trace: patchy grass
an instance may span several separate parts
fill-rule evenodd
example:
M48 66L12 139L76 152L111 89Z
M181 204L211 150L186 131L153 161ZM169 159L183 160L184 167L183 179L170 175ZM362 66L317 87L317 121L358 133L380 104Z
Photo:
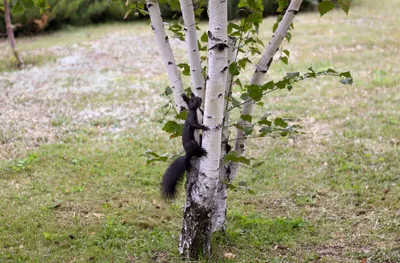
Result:
M0 158L0 262L179 262L177 247L181 223L183 196L171 204L163 203L158 194L160 178L167 165L163 163L146 164L140 155L148 149L163 153L182 150L179 140L171 140L161 132L163 111L157 108L167 101L159 96L167 82L162 67L155 62L148 49L139 61L131 47L133 40L152 39L150 29L143 24L113 24L67 30L35 38L19 39L17 43L26 43L23 49L25 53L59 49L61 59L68 55L75 64L53 64L58 70L55 79L41 70L41 63L34 68L50 82L38 79L31 92L26 78L33 78L28 71L0 73L6 83L0 97L11 104L0 118L18 112L15 118L0 128L0 157L3 149L9 158ZM316 70L331 67L340 71L350 70L356 79L352 87L343 86L330 77L307 81L295 86L290 93L280 91L265 98L266 109L257 108L256 114L272 114L293 119L304 127L305 135L280 139L253 139L249 145L249 155L258 157L264 163L255 170L243 168L237 179L254 189L255 195L239 188L230 192L227 234L216 236L212 262L400 262L400 142L399 121L400 107L398 63L399 59L398 1L388 1L389 10L377 10L375 0L361 1L351 11L348 17L336 11L321 18L316 14L300 14L295 21L296 30L290 45L286 44L292 55L288 66L278 62L273 67L269 76L275 80L294 70L306 71L311 64ZM269 37L273 18L268 18L260 31L265 39ZM127 38L132 29L139 34L141 38ZM85 59L73 61L75 51ZM124 43L124 52L112 49ZM227 252L234 254L234 260L223 256ZM177 49L178 57L182 57L185 49ZM73 52L68 48L77 43L78 49ZM123 64L136 61L129 69ZM99 46L106 53L95 53ZM116 56L123 66L111 59ZM32 115L24 115L24 111L33 111ZM96 65L86 64L92 59ZM8 65L5 71L13 71ZM114 37L116 42L107 42Z
M24 62L26 66L41 66L47 63L55 62L57 58L56 56L49 54L40 54L32 55L28 54L30 55L24 55L23 58ZM14 55L9 55L5 57L0 57L2 62L0 65L0 72L13 71L19 70L18 66L18 62Z

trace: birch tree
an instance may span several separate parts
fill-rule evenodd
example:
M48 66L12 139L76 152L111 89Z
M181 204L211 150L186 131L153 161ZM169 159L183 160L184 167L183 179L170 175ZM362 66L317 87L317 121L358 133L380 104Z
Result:
M270 119L268 115L256 120L253 115L254 104L262 105L262 97L276 90L285 89L290 91L297 82L324 75L338 76L343 84L352 84L352 78L349 72L338 72L332 69L316 71L310 67L306 73L293 72L286 75L279 81L266 81L265 77L275 58L287 64L290 54L290 50L283 50L279 56L277 54L284 40L290 41L292 36L293 22L303 0L278 0L280 13L274 26L271 40L265 45L258 37L258 28L262 21L263 4L261 0L241 0L238 7L246 13L240 20L228 22L227 5L228 1L209 0L208 5L209 22L208 30L197 37L194 3L190 0L180 0L183 22L183 26L178 23L168 25L175 35L186 41L188 56L188 64L182 63L176 64L164 26L157 0L146 0L146 6L150 16L152 26L169 79L171 88L166 89L166 94L174 93L177 117L182 119L181 112L186 108L181 96L184 91L179 68L183 69L184 75L190 75L192 92L204 100L204 125L210 129L203 132L202 147L207 150L208 156L195 163L187 177L183 224L179 244L179 252L185 260L197 259L200 255L209 256L211 249L210 241L213 232L225 229L228 187L232 185L241 165L250 165L250 159L245 157L246 141L250 135L262 137L274 134L282 136L298 132L299 126L290 124L281 118ZM240 77L240 72L254 62L254 72L250 81L246 84ZM176 136L179 132L179 124L174 121L168 121L163 130ZM333 9L336 5L329 0L321 3L318 8L321 15ZM350 5L350 0L337 0L338 5L347 13ZM240 111L240 118L235 120L229 115L235 110ZM131 9L140 9L140 3L128 2ZM151 161L160 160L159 155L150 152ZM235 128L235 139L230 139L230 126ZM233 91L234 87L241 94L239 98ZM258 55L258 61L252 61L251 57ZM199 52L207 52L203 57ZM207 65L202 67L202 62Z

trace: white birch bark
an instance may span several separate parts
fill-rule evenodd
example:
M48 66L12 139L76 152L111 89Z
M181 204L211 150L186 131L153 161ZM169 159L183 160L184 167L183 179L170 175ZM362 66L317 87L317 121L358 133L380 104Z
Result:
M226 99L225 99L224 108L224 115L222 133L222 141L220 163L219 175L219 179L217 193L215 199L215 209L213 217L212 226L212 232L220 230L225 231L225 223L227 207L226 201L227 197L227 192L230 172L228 171L229 163L224 165L224 158L230 146L228 146L229 134L230 112L227 110L231 107L231 103ZM236 52L236 38L228 38L228 67L235 60ZM226 80L225 98L230 98L231 97L232 89L233 76L228 72Z
M204 102L205 86L205 82L204 77L202 72L201 61L198 47L198 43L196 27L193 2L192 0L180 0L180 4L185 27L186 37L186 41L188 54L188 58L190 69L192 88L193 93L198 97L202 98Z
M264 78L271 65L274 56L278 50L289 28L292 23L294 18L298 11L303 0L292 0L284 16L267 47L260 60L257 64L256 68L251 81L251 85L259 85L263 84ZM237 154L239 156L243 155L245 151L245 147L246 137L244 131L237 129L236 132L236 137L234 150ZM243 105L241 115L251 115L253 110L254 100L251 100ZM237 173L239 168L239 164L232 162L230 166L231 180L233 180ZM246 121L241 119L237 122L239 126L245 126L250 124Z
M209 63L207 83L205 98L204 124L211 129L203 133L203 147L208 151L208 156L200 161L200 166L198 177L188 184L187 198L185 208L183 225L180 243L180 252L185 259L196 259L200 253L205 256L209 256L211 247L212 219L214 208L214 200L216 193L219 175L221 144L221 131L223 122L226 79L228 69L227 64L227 1L215 0L209 0L209 40L208 51Z
M152 29L154 31L161 55L166 69L170 84L174 94L174 99L176 108L178 112L187 107L187 106L182 97L183 90L183 83L181 77L180 72L176 64L175 59L169 41L168 37L166 34L163 23L160 10L159 5L157 0L146 0L146 5L150 16Z
M205 80L202 72L201 61L198 47L198 43L194 11L193 0L180 0L182 15L184 21L186 41L190 71L192 88L192 92L198 97L202 98L203 104L204 107L205 84ZM201 125L203 121L203 116L198 110L198 120ZM196 141L199 142L199 130L195 130L195 135ZM198 162L194 161L194 166L198 167Z

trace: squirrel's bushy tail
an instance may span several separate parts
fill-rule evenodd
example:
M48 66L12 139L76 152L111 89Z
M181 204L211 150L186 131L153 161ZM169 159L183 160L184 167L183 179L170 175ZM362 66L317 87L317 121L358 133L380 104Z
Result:
M180 157L170 164L163 176L161 186L161 192L162 196L166 199L174 199L176 195L177 191L177 185L181 182L184 177L185 171L189 170L190 166L190 157L187 155Z

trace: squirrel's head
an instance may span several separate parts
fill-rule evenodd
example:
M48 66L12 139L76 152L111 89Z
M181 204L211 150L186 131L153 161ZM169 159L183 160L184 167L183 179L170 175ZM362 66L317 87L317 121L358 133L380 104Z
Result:
M189 109L196 109L200 108L200 107L202 103L202 99L200 97L196 97L192 92L190 98L185 95L187 94L182 94L182 97L187 104Z

